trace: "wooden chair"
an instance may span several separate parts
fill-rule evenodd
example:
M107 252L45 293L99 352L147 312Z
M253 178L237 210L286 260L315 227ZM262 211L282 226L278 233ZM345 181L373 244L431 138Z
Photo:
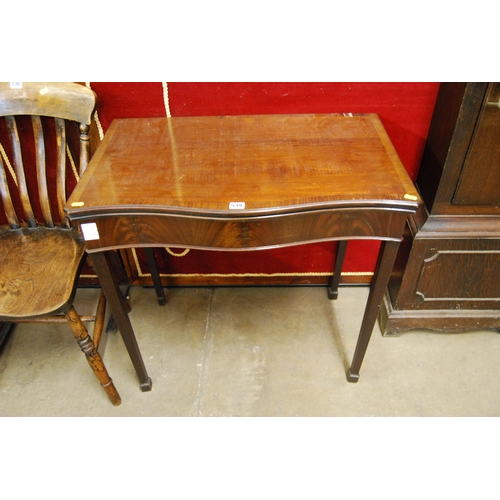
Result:
M13 164L3 161L0 154L0 196L4 210L0 214L2 220L0 227L0 321L15 323L22 322L67 322L99 381L114 405L119 405L121 400L98 351L106 305L105 296L101 293L95 316L80 317L73 306L78 277L86 255L84 242L76 229L69 226L64 211L68 178L67 171L72 171L66 160L72 131L76 131L76 144L80 149L79 171L75 172L77 178L86 168L89 157L89 141L88 132L96 102L95 94L84 86L74 83L22 83L22 89L12 89L9 83L0 83L0 117L4 117L12 151ZM84 324L88 321L94 321L93 339L89 334ZM56 144L51 148L48 140L51 136Z

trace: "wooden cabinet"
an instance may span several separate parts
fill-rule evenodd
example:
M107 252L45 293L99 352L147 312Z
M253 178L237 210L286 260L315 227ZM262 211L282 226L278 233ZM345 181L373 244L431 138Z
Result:
M379 321L383 335L396 335L412 329L428 329L446 332L467 331L477 329L500 328L500 83L443 83L440 88L418 177L416 182L425 204L409 221L379 316Z

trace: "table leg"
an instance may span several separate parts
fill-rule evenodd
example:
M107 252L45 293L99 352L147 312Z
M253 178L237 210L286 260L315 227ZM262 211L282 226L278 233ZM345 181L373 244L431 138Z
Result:
M398 241L382 241L377 264L366 307L351 366L347 373L347 378L349 382L357 382L359 378L359 373L368 344L374 327L388 282L394 265L400 242Z
M146 256L147 262L152 278L159 305L166 305L166 300L158 269L158 268L153 248L145 248L144 251Z
M109 252L98 252L92 254L92 259L93 265L112 312L114 318L140 381L140 387L142 391L148 391L152 389L152 382L147 373L137 341L128 315L127 306L124 298L120 290L116 279L110 269L109 260Z
M338 242L335 264L334 273L330 280L328 291L328 298L332 300L337 299L338 295L338 288L342 269L346 251L347 244L347 240L342 240Z

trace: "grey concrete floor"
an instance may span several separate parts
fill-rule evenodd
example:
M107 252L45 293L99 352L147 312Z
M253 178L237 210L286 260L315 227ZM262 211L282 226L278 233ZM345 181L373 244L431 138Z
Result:
M256 417L393 416L436 417L500 415L500 337L497 332L485 331L456 334L441 334L423 331L410 332L395 338L383 338L377 325L373 333L357 384L347 383L345 373L352 357L368 292L368 287L341 287L338 301L328 301L325 289L320 287L192 288L167 289L167 305L158 307L153 289L134 287L130 290L131 318L148 372L153 381L153 391L142 393L119 333L105 335L101 350L109 372L122 398L120 407L112 407L66 325L19 324L0 353L0 416L111 416L151 416L204 417L227 416ZM81 314L90 311L97 299L97 289L79 289L75 305Z

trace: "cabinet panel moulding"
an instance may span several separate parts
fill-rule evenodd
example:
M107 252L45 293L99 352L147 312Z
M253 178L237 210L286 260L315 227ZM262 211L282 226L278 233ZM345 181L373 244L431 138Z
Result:
M421 297L423 301L458 301L481 302L487 301L500 302L500 280L498 280L498 269L500 269L500 250L479 251L467 250L439 250L430 257L425 259L416 289L416 294ZM446 281L436 280L436 276L446 276Z

